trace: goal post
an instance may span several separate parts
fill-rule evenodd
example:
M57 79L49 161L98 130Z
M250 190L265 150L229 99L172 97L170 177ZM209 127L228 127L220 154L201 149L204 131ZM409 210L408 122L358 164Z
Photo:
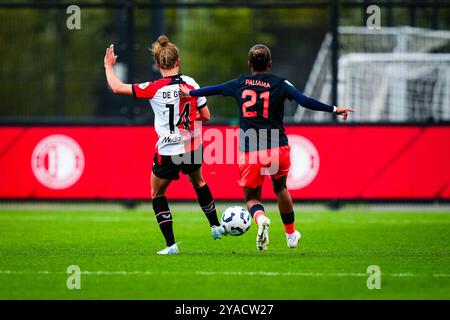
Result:
M370 30L364 27L340 27L340 49L338 83L338 104L353 107L357 110L349 120L356 122L405 122L450 121L450 32L407 27L394 27L377 30ZM331 35L327 34L320 49L304 90L305 94L325 102L331 103ZM311 121L331 121L330 114L315 112L299 107L294 116L294 122Z
M339 105L353 106L359 110L351 115L354 121L421 122L431 120L450 121L450 98L449 94L450 54L405 53L383 54L367 54L353 53L341 57L339 61Z

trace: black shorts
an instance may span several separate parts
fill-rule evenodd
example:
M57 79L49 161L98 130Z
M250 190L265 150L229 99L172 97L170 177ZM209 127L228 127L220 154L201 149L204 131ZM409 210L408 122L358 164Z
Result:
M200 147L195 150L190 152L178 155L161 155L157 153L154 154L154 157L152 169L153 173L158 177L163 179L174 180L178 180L180 171L184 174L190 174L201 167L202 163L203 149L204 148Z

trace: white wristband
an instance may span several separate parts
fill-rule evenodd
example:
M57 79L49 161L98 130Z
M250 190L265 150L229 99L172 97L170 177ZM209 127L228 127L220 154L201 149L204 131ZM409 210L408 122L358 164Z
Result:
M336 113L337 107L335 106L333 106L333 113Z

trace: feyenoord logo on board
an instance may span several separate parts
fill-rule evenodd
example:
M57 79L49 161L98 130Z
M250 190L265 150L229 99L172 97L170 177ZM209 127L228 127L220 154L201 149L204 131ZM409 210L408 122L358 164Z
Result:
M32 170L37 180L45 186L49 188L58 190L67 188L75 184L79 179L83 172L85 161L83 151L77 142L68 136L59 134L49 136L40 141L36 146L32 154L31 161Z
M288 189L301 189L309 185L315 178L319 170L320 162L318 151L312 142L303 136L297 135L288 135L289 143L291 148L290 152L291 162L291 168L288 176L287 185Z

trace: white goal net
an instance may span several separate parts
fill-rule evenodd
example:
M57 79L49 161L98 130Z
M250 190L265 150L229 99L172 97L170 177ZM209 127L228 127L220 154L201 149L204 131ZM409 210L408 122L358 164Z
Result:
M356 122L405 122L450 121L450 31L433 31L424 29L405 27L384 28L380 30L370 30L364 27L339 27L340 41L338 105L352 106L357 110L349 120ZM324 40L307 82L304 93L325 102L331 103L331 35L327 34ZM315 112L299 107L294 117L294 121L330 121L330 114Z

